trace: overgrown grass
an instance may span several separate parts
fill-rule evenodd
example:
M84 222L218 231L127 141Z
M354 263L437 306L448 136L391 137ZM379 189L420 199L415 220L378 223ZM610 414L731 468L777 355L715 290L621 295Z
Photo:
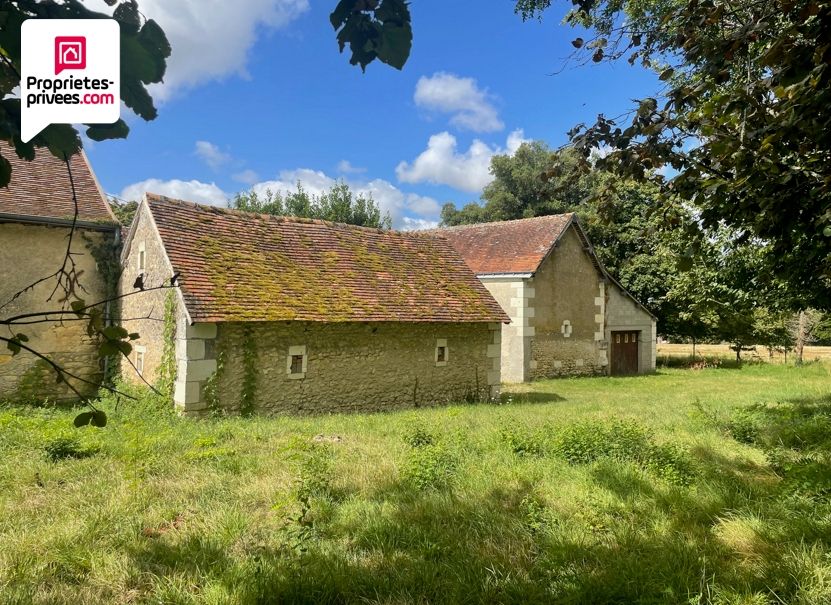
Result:
M831 593L831 371L817 364L801 368L757 364L740 369L662 370L657 376L547 381L524 386L505 396L503 405L471 405L383 414L315 417L180 419L148 398L137 404L102 402L111 420L105 429L72 427L73 410L0 406L0 602L5 603L597 603L829 603Z

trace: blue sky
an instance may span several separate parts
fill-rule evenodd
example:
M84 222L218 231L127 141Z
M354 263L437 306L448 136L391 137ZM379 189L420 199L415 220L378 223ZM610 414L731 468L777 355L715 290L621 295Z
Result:
M298 179L314 192L343 177L356 190L369 192L392 216L397 227L414 228L434 224L441 204L475 201L490 178L486 169L493 153L509 153L524 139L541 139L555 147L565 142L568 129L578 122L590 122L600 113L614 116L630 108L632 98L652 94L658 87L654 74L628 64L572 66L553 76L572 49L570 41L580 33L559 23L568 3L556 3L543 22L523 22L514 13L512 0L477 2L413 0L414 47L403 72L378 63L370 65L365 74L348 64L348 56L339 54L328 16L337 0L245 0L235 3L216 0L141 0L141 11L161 23L174 47L165 84L152 90L159 107L159 118L149 123L125 114L132 129L128 139L87 145L87 153L106 192L133 199L146 190L221 205L234 193L252 186L259 190L292 187Z

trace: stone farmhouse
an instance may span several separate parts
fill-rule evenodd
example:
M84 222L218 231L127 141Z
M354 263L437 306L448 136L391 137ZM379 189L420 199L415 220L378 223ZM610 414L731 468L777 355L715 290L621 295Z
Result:
M502 327L502 378L504 382L523 382L534 379L569 375L622 374L654 372L656 358L656 318L614 280L599 261L576 214L565 214L433 230L449 241L510 317L511 321Z
M45 150L39 150L32 161L20 160L12 147L4 147L3 157L11 163L12 177L9 186L0 190L0 318L7 319L23 314L59 310L63 307L61 289L50 298L56 285L55 272L63 265L75 212L67 164ZM117 287L114 274L108 280L105 268L120 237L120 226L112 213L84 154L80 152L69 159L78 205L76 229L72 239L72 249L78 277L76 295L90 302L104 301ZM22 332L29 337L28 345L52 359L70 372L90 381L99 381L102 371L97 354L98 343L87 337L85 321L43 322L38 318L39 323L15 326L15 332ZM44 361L25 351L12 356L4 343L0 343L0 399L29 400L48 398L54 400L77 398L66 384L57 384L54 373ZM97 390L82 381L69 380L84 395Z
M509 318L446 240L426 234L391 232L313 220L260 215L178 201L150 194L142 201L125 242L122 257L122 293L141 287L147 291L124 299L122 307L125 328L140 335L124 373L129 378L139 372L149 383L174 372L174 401L185 414L198 415L217 404L234 411L276 411L306 413L357 410L378 410L427 405L496 395L500 380L500 325ZM154 289L176 273L178 288Z

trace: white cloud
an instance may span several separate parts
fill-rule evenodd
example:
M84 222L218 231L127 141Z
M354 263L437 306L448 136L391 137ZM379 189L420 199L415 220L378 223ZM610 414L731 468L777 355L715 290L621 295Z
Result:
M189 88L233 74L245 76L248 54L262 30L280 30L309 10L309 0L247 0L243 3L212 0L141 0L140 9L143 15L158 22L168 37L172 50L163 84L150 87L154 99L165 100L176 90ZM113 9L107 7L101 0L97 0L90 8L111 14Z
M259 175L254 170L246 169L232 175L233 180L249 185L254 185L259 179Z
M491 146L478 139L474 140L468 150L463 153L458 153L456 137L445 131L430 137L427 148L412 163L400 162L396 169L396 175L400 181L408 183L427 183L447 185L459 190L469 192L479 192L494 179L489 170L492 156L500 154L513 154L525 140L523 130L515 130L508 135L505 149L495 146Z
M419 230L434 229L438 227L439 223L438 221L433 221L424 219L420 219L408 217L404 217L400 229L406 231L414 231Z
M125 200L140 200L145 192L155 193L177 199L219 206L228 206L228 195L213 183L206 183L195 180L185 181L176 179L164 181L159 179L153 178L129 185L122 190L119 197Z
M195 144L195 149L194 153L211 168L215 171L232 160L231 155L221 151L218 146L207 141L197 141Z
M479 132L493 132L504 129L504 123L500 120L496 109L491 102L488 92L479 88L474 78L464 78L445 72L438 72L430 77L421 77L416 86L414 100L417 106L428 110L452 115L450 123L459 128Z
M366 172L366 168L354 166L347 160L341 160L337 166L337 171L342 174L362 173Z
M389 212L394 228L415 228L411 225L432 224L438 216L440 204L432 198L402 191L386 180L375 179L368 181L359 181L345 180L355 194L370 195L383 212ZM298 181L310 195L318 195L331 188L338 181L323 172L310 169L297 169L280 172L278 179L260 182L251 188L259 194L269 190L276 192L296 191Z

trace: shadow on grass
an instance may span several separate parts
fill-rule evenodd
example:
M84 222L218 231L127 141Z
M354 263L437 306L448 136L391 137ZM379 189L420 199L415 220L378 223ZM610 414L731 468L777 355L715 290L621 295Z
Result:
M526 392L507 390L501 394L500 402L503 404L511 403L520 404L542 404L560 402L566 401L566 398L555 393L535 391Z
M477 494L448 488L422 489L391 479L366 496L361 507L297 527L281 547L273 540L237 551L206 538L181 541L149 540L130 553L143 572L161 577L179 574L190 589L209 581L220 584L241 603L615 603L807 602L806 590L811 589L811 548L826 557L831 545L819 519L831 514L829 503L816 503L809 488L788 483L789 470L779 474L738 454L731 457L705 446L692 450L698 471L692 487L670 486L631 464L605 459L584 466L592 486L588 498L575 492L572 510L551 509L537 492L538 476L517 475L516 479ZM824 396L755 409L759 448L799 447L796 465L806 450L827 452L828 441L811 427L831 420L831 398ZM549 464L540 472L553 473L560 466ZM790 438L794 429L805 431L799 440ZM340 503L349 506L349 494Z

